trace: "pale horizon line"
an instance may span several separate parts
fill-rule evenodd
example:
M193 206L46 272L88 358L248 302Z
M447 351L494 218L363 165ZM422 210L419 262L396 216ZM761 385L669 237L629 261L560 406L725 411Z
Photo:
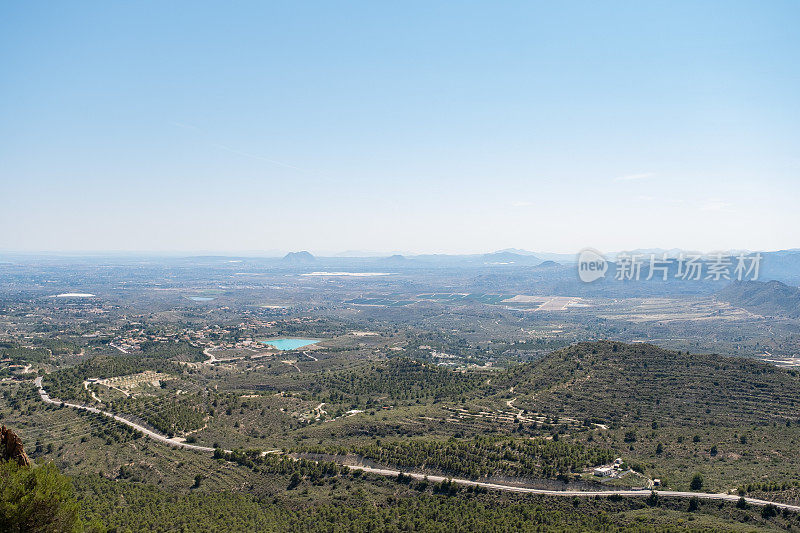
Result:
M0 249L0 254L31 256L48 256L95 257L107 255L116 256L120 255L136 257L151 256L195 257L200 256L281 258L290 253L307 251L316 257L341 259L354 258L383 258L395 255L410 256L474 256L506 252L510 253L525 252L533 256L539 255L572 255L577 256L580 250L566 251L555 251L533 250L513 247L479 251L376 251L372 250L340 251L320 250L316 251L312 248L301 248L282 250L143 250L121 249L87 250L28 250ZM767 249L731 248L710 250L703 252L694 249L678 247L664 247L641 246L633 248L629 247L603 252L610 255L626 252L639 251L671 252L678 251L697 253L740 252L752 253L759 252L765 253L799 251L800 247Z

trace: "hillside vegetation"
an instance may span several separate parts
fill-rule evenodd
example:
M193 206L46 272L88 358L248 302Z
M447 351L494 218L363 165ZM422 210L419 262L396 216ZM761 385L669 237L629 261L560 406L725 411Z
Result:
M757 314L769 316L781 316L793 318L800 318L800 289L785 284L778 281L761 282L755 281L747 281L743 282L734 282L720 291L716 295L719 300L727 302L734 306L743 308Z
M602 341L579 344L554 352L538 362L517 367L506 373L507 383L518 397L516 406L535 412L557 413L616 426L634 424L643 421L666 425L698 426L704 423L737 427L748 424L795 423L800 417L800 378L796 371L787 371L758 361L707 354L692 354L665 350L649 344L630 344Z

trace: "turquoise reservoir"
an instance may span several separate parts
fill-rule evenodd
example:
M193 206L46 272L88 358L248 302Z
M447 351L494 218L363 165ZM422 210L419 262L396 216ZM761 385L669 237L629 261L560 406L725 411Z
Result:
M290 338L282 338L280 339L275 339L259 341L264 344L272 346L277 349L283 351L292 350L317 343L319 340Z

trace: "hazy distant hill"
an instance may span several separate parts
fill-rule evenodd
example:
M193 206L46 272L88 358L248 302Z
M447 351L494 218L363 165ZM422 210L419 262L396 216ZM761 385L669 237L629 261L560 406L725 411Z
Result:
M506 251L493 252L495 253L483 254L482 259L488 263L500 263L520 265L533 265L541 263L541 261L538 257L531 255L522 255L517 253Z
M792 287L778 281L761 282L755 281L747 281L745 282L734 282L720 291L716 295L718 299L761 315L774 316L784 316L794 318L800 318L800 289Z
M505 249L499 250L493 253L512 253L517 255L532 256L538 256L538 253L522 249L516 248L509 248Z
M514 386L515 406L533 412L555 412L582 420L594 420L618 426L646 425L653 421L666 425L695 426L709 424L736 426L752 424L796 422L800 417L800 378L795 371L787 371L762 362L741 358L704 354L688 354L662 349L653 345L601 341L579 344L554 352L537 362L520 366L509 371L507 386Z
M404 256L399 254L396 254L391 256L382 258L378 260L381 264L401 266L407 266L410 260Z
M786 250L782 251L764 253L761 268L760 279L772 279L779 280L792 285L800 285L800 251L796 250Z
M288 263L295 264L309 264L315 262L315 258L310 252L306 251L300 251L298 252L289 252L284 256L283 261Z

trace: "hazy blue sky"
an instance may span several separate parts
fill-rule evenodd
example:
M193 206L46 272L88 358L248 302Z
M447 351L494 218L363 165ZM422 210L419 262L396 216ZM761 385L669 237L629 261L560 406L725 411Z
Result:
M568 252L590 245L603 250L648 247L777 249L800 246L800 2L425 2L3 2L0 13L0 250L347 250L475 252L509 247Z

